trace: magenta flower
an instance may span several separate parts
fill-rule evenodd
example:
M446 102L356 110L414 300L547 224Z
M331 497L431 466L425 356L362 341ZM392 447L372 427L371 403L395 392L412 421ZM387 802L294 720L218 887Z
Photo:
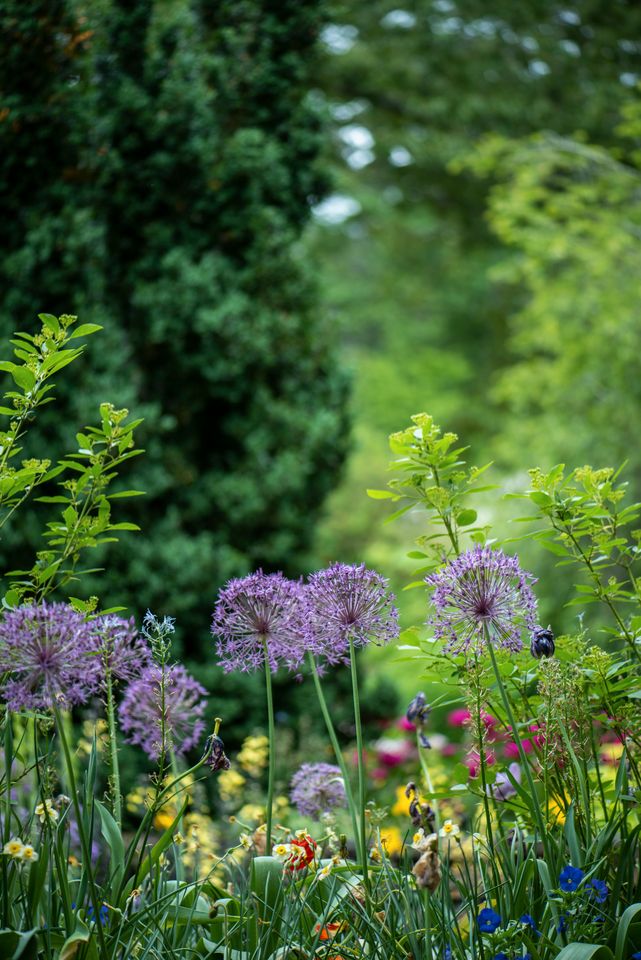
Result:
M127 620L113 615L99 616L90 623L94 639L95 648L101 665L109 668L114 679L128 683L139 676L143 669L151 663L151 652L146 642L137 630L133 617Z
M280 573L266 575L260 570L241 579L231 579L221 591L212 618L211 632L217 638L216 651L221 665L226 673L233 671L249 672L263 667L267 661L273 673L282 665L295 670L302 660L306 649L306 623L304 589L302 583L289 580Z
M119 709L120 724L127 741L141 747L151 759L156 760L171 747L177 755L182 755L199 743L206 727L202 718L206 707L206 690L178 663L163 668L154 663L145 668L138 679L134 680L125 690ZM162 734L164 720L164 742Z
M91 624L68 604L43 602L22 607L5 612L0 623L0 673L9 674L1 689L2 698L10 710L49 710L55 706L66 708L86 702L100 687L101 664L94 652Z
M343 662L349 658L350 640L356 646L365 646L369 643L385 644L397 638L399 633L398 614L392 594L388 592L388 582L376 572L368 569L363 565L349 565L334 563L327 568L311 575L307 586L309 647L315 646L317 651L331 663Z
M324 763L304 763L292 777L291 784L290 800L301 816L319 820L323 814L331 812L335 809L345 807L347 803L344 782L340 768Z
M522 648L521 632L525 629L531 633L536 626L536 600L529 584L535 579L521 569L518 558L509 556L499 550L478 546L452 561L442 570L427 577L426 582L433 588L432 599L436 614L428 621L437 639L444 639L446 651L457 654L471 649L481 650L489 638L498 645L515 652Z

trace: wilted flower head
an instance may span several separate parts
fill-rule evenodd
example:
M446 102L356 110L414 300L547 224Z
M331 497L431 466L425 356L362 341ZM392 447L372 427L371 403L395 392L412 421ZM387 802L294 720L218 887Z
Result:
M192 677L181 664L172 664L164 668L152 663L144 669L139 677L126 688L119 710L121 726L128 742L138 745L155 761L171 746L177 755L184 754L200 741L205 728L202 717L205 710L206 689ZM162 734L163 718L164 722L164 745Z
M350 565L336 563L311 575L307 587L310 644L331 663L343 661L348 657L350 640L357 646L364 646L371 642L382 644L390 642L398 637L398 614L393 595L387 592L388 580L363 565Z
M224 743L220 737L216 734L212 734L208 739L206 744L204 757L206 765L209 766L212 771L229 770L232 764L225 754L224 749Z
M410 703L407 710L406 715L407 720L417 728L421 745L426 749L430 749L430 742L424 732L424 728L427 724L431 711L431 706L427 703L427 699L425 693L421 691L414 698Z
M487 634L499 645L515 652L522 648L521 631L525 628L531 633L536 625L536 600L528 582L535 579L522 570L517 558L487 547L478 546L452 561L442 570L427 577L426 582L433 588L432 601L436 613L429 621L436 638L446 640L446 651L460 653L472 647L479 649L485 645Z
M220 593L212 618L211 632L217 639L216 649L221 665L226 673L236 670L246 672L261 668L267 662L274 673L281 664L293 669L302 661L305 651L304 589L301 583L289 580L279 573L266 575L260 570L243 578L230 580Z
M550 626L543 628L537 626L533 629L530 649L532 656L538 659L554 656L555 651L555 646L554 635Z
M293 776L291 781L290 800L301 816L320 820L321 816L336 809L346 806L345 786L340 768L326 763L304 763Z
M85 702L98 689L101 670L100 662L93 652L92 628L82 615L67 604L42 602L7 611L0 621L0 673L8 673L9 677L2 689L2 698L11 710L47 710L56 705L64 708Z
M112 615L104 615L91 621L96 651L102 664L109 668L114 679L128 682L139 676L143 668L151 662L151 652L147 644L136 628L134 618L125 619Z

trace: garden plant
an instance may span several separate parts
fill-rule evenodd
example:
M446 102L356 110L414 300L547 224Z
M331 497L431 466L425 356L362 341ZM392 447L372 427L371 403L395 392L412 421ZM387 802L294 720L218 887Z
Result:
M139 628L124 610L102 609L98 598L76 598L87 553L132 525L111 515L135 491L118 488L120 467L137 454L129 412L102 403L98 425L77 433L77 449L54 465L45 458L20 460L20 450L41 406L52 400L53 377L81 356L75 342L99 329L43 313L39 334L16 334L13 359L0 364L15 386L6 393L0 457L0 526L33 496L60 513L43 528L43 547L29 569L8 571L0 625L0 698L2 705L0 957L94 960L179 957L215 960L347 960L351 958L469 960L626 960L641 957L640 821L641 783L641 576L638 569L641 505L627 502L622 473L609 468L530 470L529 490L510 494L525 505L515 529L527 531L500 544L480 517L497 490L486 482L486 467L469 466L455 434L442 432L425 413L390 439L394 457L388 489L368 491L371 497L396 505L392 518L411 516L418 570L411 586L425 591L425 623L400 631L397 605L384 576L364 565L335 562L297 581L261 569L232 580L211 599L210 651L224 672L258 672L265 685L266 727L228 758L223 747L225 696L218 696L213 726L206 728L206 689L172 654L173 618L148 612ZM378 803L361 719L361 659L371 644L396 646L417 684L402 725L417 740L406 778L396 784L400 810L393 815ZM324 718L328 747L291 772L289 798L282 797L275 760L282 750L271 678L279 670L309 687L308 708ZM539 584L518 558L521 545L557 555L560 574L576 579L577 631L560 637L537 617ZM336 671L350 672L354 743L347 746L325 697L324 683ZM123 788L120 758L125 742L149 760L149 772L138 792ZM437 717L445 708L458 718L458 762L442 763L447 752ZM206 809L202 781L219 780L220 809ZM397 816L398 842L392 843L389 816Z

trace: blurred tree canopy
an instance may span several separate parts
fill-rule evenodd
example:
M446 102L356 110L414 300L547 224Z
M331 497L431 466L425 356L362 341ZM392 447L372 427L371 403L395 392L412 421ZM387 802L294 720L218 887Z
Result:
M89 346L82 372L63 391L45 432L48 455L56 455L107 395L146 417L139 439L148 453L124 481L145 491L128 513L144 529L115 553L101 558L109 572L94 586L106 605L121 603L140 615L148 607L177 617L188 652L209 648L208 618L220 582L258 566L299 574L323 500L335 483L347 448L346 383L318 304L316 284L298 243L311 207L327 190L327 175L319 155L323 124L308 95L316 63L317 39L326 14L324 0L186 2L155 0L0 0L0 189L6 206L0 224L0 336L28 326L38 311L75 313L106 328ZM16 541L6 540L4 554L14 555Z
M346 355L354 370L355 450L317 542L322 554L360 557L387 570L400 588L411 575L405 546L416 534L413 519L380 530L381 507L363 497L364 488L385 485L387 456L384 434L405 426L413 412L427 410L471 446L475 463L494 459L493 480L513 477L538 461L549 466L560 460L617 464L632 455L638 488L641 457L629 449L629 425L639 404L638 361L641 337L635 288L639 257L638 129L634 120L641 69L641 6L632 0L543 0L517 4L511 0L376 0L368 5L343 0L323 36L327 51L321 96L334 127L335 192L319 209L311 248L323 267L326 298L342 325ZM407 623L424 618L424 594L419 590L404 595ZM546 609L563 605L562 580L554 575ZM488 507L502 534L509 509ZM536 558L535 571L547 580L546 559Z

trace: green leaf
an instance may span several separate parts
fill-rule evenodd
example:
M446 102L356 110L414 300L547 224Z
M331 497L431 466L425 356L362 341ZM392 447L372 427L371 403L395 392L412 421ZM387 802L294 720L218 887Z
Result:
M603 945L580 943L570 943L559 952L556 956L556 960L613 960L613 955L611 950L607 947Z
M394 499L397 495L390 491L373 489L367 489L366 492L368 497L372 499L378 500L387 499Z
M101 820L101 832L108 845L111 852L110 864L112 869L111 882L114 888L118 887L121 881L125 862L125 848L120 829L112 815L100 801L95 800L95 805L99 812Z
M69 340L90 335L103 329L100 325L89 323L85 323L74 329L69 338Z
M0 930L0 957L6 960L37 960L38 955L37 938L36 940L37 929L32 929L31 931L19 932L12 930Z
M477 511L470 509L465 509L458 514L456 518L457 522L459 526L467 526L475 522L477 518Z
M24 366L15 366L11 373L16 384L26 392L31 391L35 383L35 375L30 369Z
M59 955L59 960L73 960L81 950L84 960L97 960L98 956L96 944L91 931L79 918L76 922L76 928L64 943Z
M618 925L615 946L615 952L616 960L627 960L628 951L627 945L631 931L632 925L636 925L641 922L641 903L637 903L629 906L623 913Z

